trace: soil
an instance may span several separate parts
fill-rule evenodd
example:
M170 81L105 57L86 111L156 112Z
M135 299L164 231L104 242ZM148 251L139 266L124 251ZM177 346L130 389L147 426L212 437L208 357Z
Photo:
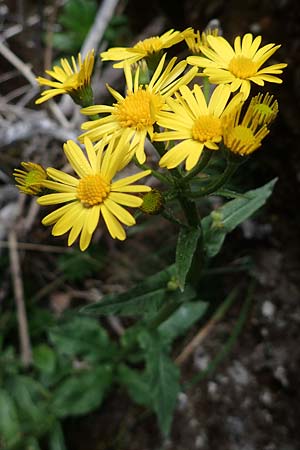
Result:
M280 114L262 150L253 156L253 161L243 172L248 188L255 188L275 177L279 177L274 194L258 218L248 221L227 240L227 249L220 255L220 263L248 255L254 263L255 290L250 313L242 332L232 351L213 374L180 394L171 434L167 441L161 438L154 417L132 403L123 392L115 392L106 399L100 410L84 418L68 420L65 424L68 450L220 450L300 450L300 398L297 380L300 366L299 326L300 322L300 268L299 264L300 234L299 184L300 180L299 138L300 130L300 11L297 0L245 0L241 2L234 0L216 0L205 2L190 0L180 2L158 1L150 2L129 1L124 11L128 16L133 35L140 33L159 13L166 17L166 29L193 27L203 29L210 19L218 18L224 34L229 40L236 35L251 31L263 35L264 41L282 43L276 58L289 64L283 78L285 84L271 89L279 100ZM236 305L197 350L184 367L182 378L183 382L207 367L236 322L241 305Z

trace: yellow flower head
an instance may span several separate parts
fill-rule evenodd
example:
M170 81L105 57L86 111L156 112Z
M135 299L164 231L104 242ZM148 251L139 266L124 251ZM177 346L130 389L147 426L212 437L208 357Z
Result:
M144 163L146 158L144 147L145 141L147 134L152 138L155 123L157 115L165 105L167 100L179 87L188 83L192 80L197 72L197 68L194 68L183 75L186 66L186 62L182 61L175 65L176 58L172 59L164 69L164 66L166 54L161 59L148 85L139 85L139 69L132 75L131 67L125 63L124 70L127 87L127 95L124 97L112 88L107 86L109 90L117 101L113 106L101 105L96 105L82 109L81 112L86 115L105 114L109 114L99 119L82 123L82 128L87 131L80 136L79 140L83 140L85 136L89 137L93 142L100 140L105 136L122 135L127 137L131 143L131 148L135 148L136 157L140 163Z
M103 61L121 61L113 65L116 68L123 68L125 63L132 64L143 59L159 53L164 49L169 48L178 43L184 40L185 35L190 29L186 30L183 32L175 31L172 29L162 35L148 38L140 41L131 48L119 47L112 48L100 54Z
M15 178L17 184L16 185L20 191L26 194L33 195L37 195L41 193L43 188L43 183L47 178L47 174L45 169L39 164L31 162L22 162L21 165L26 170L15 169L13 175Z
M35 103L38 104L42 103L52 98L57 95L64 94L69 94L75 102L83 106L91 104L93 95L90 84L94 63L94 50L90 50L83 62L80 52L78 56L78 64L72 56L72 66L65 57L60 60L62 66L54 66L52 70L46 70L46 73L52 77L55 81L50 80L42 77L38 77L37 80L40 85L48 86L52 88L46 90L41 93L41 97L37 99Z
M193 54L197 55L201 54L202 50L201 49L203 46L208 48L209 46L208 42L207 37L211 35L214 36L218 36L219 34L219 28L215 28L211 29L209 28L202 32L201 34L199 30L195 31L197 32L190 33L185 36L185 40L187 45L189 49Z
M261 120L261 116L256 112L251 102L241 120L242 108L242 104L224 118L223 123L223 140L226 147L233 153L243 156L250 154L260 147L263 139L269 132L269 131L265 123Z
M256 96L252 98L250 103L249 108L252 108L254 114L258 116L259 123L268 125L275 119L278 113L278 104L277 100L273 100L274 96L267 93L264 97L261 93Z
M218 144L222 139L222 118L238 105L241 101L242 95L238 94L228 103L230 95L230 87L223 85L218 86L214 91L208 104L200 86L195 84L193 92L186 86L180 87L180 95L178 94L175 99L168 99L168 105L171 111L161 111L158 115L157 122L161 127L172 130L154 134L154 140L159 141L164 141L181 140L173 148L163 155L159 163L160 167L174 168L186 160L185 166L186 170L191 170L197 163L205 147L211 150L218 150Z
M53 225L52 234L57 237L69 231L68 246L72 245L80 233L80 248L83 252L89 245L93 234L97 226L101 215L112 238L123 240L127 237L122 225L131 226L135 224L135 218L123 207L140 207L143 200L131 193L147 192L151 190L150 186L132 184L138 180L150 174L150 169L133 175L113 181L114 176L129 162L129 145L123 137L118 141L111 139L108 145L105 139L98 143L96 149L88 138L85 138L86 157L80 147L71 139L64 144L64 151L69 162L79 178L52 168L47 168L47 173L50 179L44 182L44 186L56 192L41 197L37 200L40 205L53 205L67 203L46 216L41 222L45 225Z
M203 74L208 76L211 83L216 84L229 84L232 92L239 90L244 94L244 101L249 95L252 82L263 87L265 81L277 83L282 83L282 80L275 75L282 73L282 69L288 65L284 63L276 64L261 69L261 67L273 54L281 45L269 44L259 48L262 38L258 35L254 40L252 34L248 33L241 40L240 36L236 37L234 44L234 49L222 36L207 36L207 40L211 48L201 46L201 52L206 56L191 56L187 58L189 64L204 68Z

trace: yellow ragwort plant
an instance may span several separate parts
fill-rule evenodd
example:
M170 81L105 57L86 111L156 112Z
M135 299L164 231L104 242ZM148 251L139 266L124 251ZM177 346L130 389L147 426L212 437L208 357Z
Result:
M116 367L122 363L115 379L126 384L130 391L138 384L143 392L141 402L156 412L162 432L168 434L179 388L179 371L168 355L171 340L185 330L185 317L190 318L187 327L204 314L206 308L199 310L199 298L206 298L207 292L203 293L202 278L203 270L209 271L208 261L220 251L225 236L262 206L271 194L275 179L259 188L240 194L228 184L233 175L261 145L278 113L278 102L271 93L260 92L251 97L253 86L263 87L265 83L281 83L280 75L286 63L277 63L262 67L281 46L273 44L261 46L262 38L249 33L235 38L233 46L216 32L205 33L189 28L183 32L170 30L160 36L150 37L129 48L112 48L100 54L104 61L118 61L114 67L123 69L126 82L124 94L107 85L108 92L114 97L112 104L94 104L91 86L91 78L94 64L94 50L90 51L83 60L79 54L77 63L73 56L71 65L66 59L61 59L61 65L45 72L54 80L38 77L39 85L48 87L35 102L39 104L61 94L67 94L82 107L80 112L89 119L82 124L83 133L78 137L78 143L69 139L63 146L64 154L74 173L70 174L53 167L44 168L36 162L22 162L22 169L15 169L14 176L18 187L22 193L37 196L38 205L54 207L41 221L46 226L52 226L52 235L57 236L68 234L67 245L73 245L78 238L80 250L85 251L92 242L96 229L101 226L114 239L125 240L127 228L134 226L143 214L145 222L149 215L159 214L177 226L178 232L175 254L175 263L142 282L127 293L114 294L84 308L90 313L105 314L143 315L143 322L127 331L111 361ZM214 194L230 199L201 218L201 199ZM166 50L180 43L186 46L186 53L195 53L178 61L176 57L169 58ZM176 326L159 327L169 318L171 322L184 303L186 309L183 315L174 318ZM129 359L130 367L125 363L138 347L140 352L137 359ZM143 357L146 369L141 379L139 369ZM222 315L232 299L225 301ZM152 190L153 176L159 181ZM135 360L139 366L134 369ZM210 203L206 201L206 211Z

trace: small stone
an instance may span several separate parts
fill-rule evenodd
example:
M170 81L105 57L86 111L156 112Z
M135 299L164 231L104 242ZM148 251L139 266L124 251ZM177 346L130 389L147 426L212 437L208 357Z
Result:
M274 373L274 377L285 387L287 387L289 384L286 373L286 369L282 366L278 366L275 370Z
M207 438L205 434L201 434L197 436L195 442L195 447L200 449L205 448L207 440Z
M270 406L272 403L272 396L270 392L271 391L265 390L260 394L260 398L261 402L265 404L266 406Z
M229 374L236 384L240 385L245 386L249 383L249 374L247 370L240 362L236 361L235 360L233 366L229 367L228 372Z
M275 307L273 303L271 301L267 300L262 304L262 312L263 316L269 319L273 318L275 311Z
M187 408L188 404L188 397L184 392L180 392L178 395L178 409L179 411L183 411Z

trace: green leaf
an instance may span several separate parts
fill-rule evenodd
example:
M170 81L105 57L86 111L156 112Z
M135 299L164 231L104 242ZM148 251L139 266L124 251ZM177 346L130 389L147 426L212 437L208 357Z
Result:
M105 359L115 351L115 347L112 342L110 342L106 331L101 326L97 320L89 317L75 317L65 323L59 325L50 329L49 333L49 337L57 352L64 355L81 357L88 361L95 361Z
M97 9L97 4L95 0L68 0L65 5L63 10L58 19L59 24L63 26L64 28L62 33L54 33L53 38L53 43L54 47L67 52L73 53L80 49L81 46L94 21L95 16Z
M179 284L181 291L185 290L184 289L186 278L192 263L193 257L196 250L198 241L201 235L201 228L191 228L187 229L181 228L178 238L176 250L176 272Z
M18 416L22 424L22 428L25 433L32 433L36 434L41 433L48 429L51 425L52 417L48 410L48 405L50 397L50 394L39 382L28 376L23 375L19 375L12 378L8 384L8 385L12 398L14 398L18 413Z
M63 382L54 390L53 394L52 411L59 417L74 416L86 414L100 406L104 395L107 389L110 385L112 381L112 368L108 365L103 365L93 369L81 371L81 372L68 378Z
M198 320L204 315L208 307L208 303L201 301L194 301L196 302L185 303L167 320L160 325L158 329L159 333L166 341L170 342L179 336L183 334Z
M144 406L151 407L152 405L152 397L151 390L148 377L144 372L134 370L124 365L120 365L118 369L118 381L126 387L130 396L136 403Z
M52 373L55 369L56 363L56 357L55 353L49 346L44 344L40 344L40 345L34 348L33 351L33 358L35 367L39 369L40 371L48 373Z
M32 436L27 439L26 438L26 443L24 443L24 447L21 448L24 448L26 450L40 450L40 447L38 441L35 437Z
M63 254L58 258L58 267L60 271L62 271L66 279L71 281L75 281L85 279L89 276L93 274L98 274L102 268L104 263L105 258L105 254L102 249L97 246L93 246L86 252L82 252L78 250L73 250L72 252Z
M21 435L20 425L18 417L15 403L6 390L0 388L0 440L1 448L10 449L20 441Z
M176 405L177 397L180 389L179 380L179 369L173 362L167 353L165 345L159 336L155 334L150 334L143 332L140 337L141 344L145 351L146 363L146 374L149 380L149 384L152 400L153 408L157 416L159 425L161 430L165 436L169 433L174 410Z
M227 203L213 212L202 220L203 236L206 252L208 257L214 257L220 250L224 241L226 234L230 232L248 218L262 206L263 206L272 193L275 184L278 179L274 179L258 189L251 190L244 194L242 198L237 198Z
M60 422L56 421L58 422L55 422L53 427L49 435L49 450L67 450L65 444L63 431Z
M158 309L161 303L165 296L165 289L158 289L133 298L128 298L124 299L124 297L112 299L108 298L99 304L95 305L97 314L101 313L106 315L115 314L126 316L135 316L146 312L153 309Z
M120 294L111 294L104 296L100 302L87 306L81 309L81 312L86 313L109 315L110 314L117 314L127 316L144 314L148 307L153 311L153 304L158 307L164 298L168 284L175 272L175 266L173 265L147 278L132 289Z

